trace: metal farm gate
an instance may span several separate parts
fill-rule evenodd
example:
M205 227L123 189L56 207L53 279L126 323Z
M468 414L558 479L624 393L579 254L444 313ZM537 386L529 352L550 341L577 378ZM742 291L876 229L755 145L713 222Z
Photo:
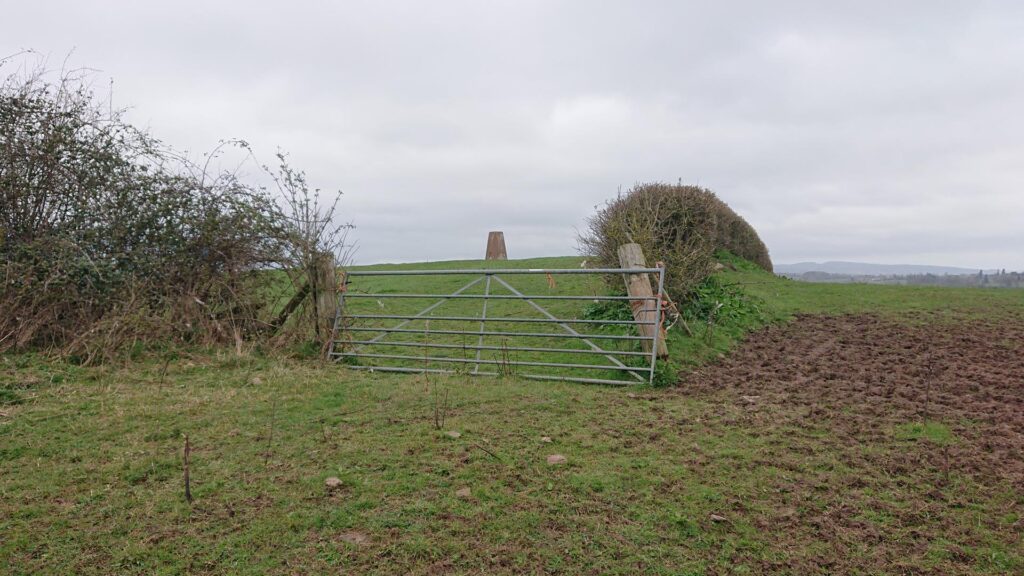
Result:
M369 270L348 271L342 284L329 356L354 369L414 373L456 373L487 376L515 375L523 378L620 385L652 382L656 367L662 311L664 268L595 269ZM657 292L647 297L603 295L602 275L652 274L656 279ZM504 277L514 277L519 289Z

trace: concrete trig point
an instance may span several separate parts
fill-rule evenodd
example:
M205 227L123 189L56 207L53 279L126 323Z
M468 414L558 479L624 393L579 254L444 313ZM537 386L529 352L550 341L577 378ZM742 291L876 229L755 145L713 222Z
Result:
M507 255L503 231L492 231L489 232L485 256L485 260L507 260Z

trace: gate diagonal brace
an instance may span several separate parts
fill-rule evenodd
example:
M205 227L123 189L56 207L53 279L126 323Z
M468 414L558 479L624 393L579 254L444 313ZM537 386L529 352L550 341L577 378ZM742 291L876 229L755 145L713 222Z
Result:
M448 297L442 297L441 299L414 315L417 318L423 317L444 303L448 301ZM460 294L484 280L485 276L480 276L454 292L449 296L455 296ZM392 333L390 332L385 332L367 341L367 344L373 344L378 342ZM414 321L416 319L407 319L392 327L391 330L398 329ZM359 351L362 345L354 349ZM336 332L339 326L335 326Z
M566 331L579 338L594 350L602 353L607 351L601 348L588 339L582 337L582 335L567 324L558 322L558 325ZM524 299L524 301L551 320L557 320L558 318L530 299ZM514 294L521 297L526 296L495 274L494 279ZM628 367L611 354L606 354L605 358L609 359L612 363L622 368ZM627 372L641 382L645 382L647 380L635 372L631 370Z
M485 297L483 301L479 327L480 334L478 338L476 354L476 364L473 370L474 374L478 373L480 368L480 362L483 349L484 335L487 316L488 299L487 298L490 294L492 275L487 275L484 292Z

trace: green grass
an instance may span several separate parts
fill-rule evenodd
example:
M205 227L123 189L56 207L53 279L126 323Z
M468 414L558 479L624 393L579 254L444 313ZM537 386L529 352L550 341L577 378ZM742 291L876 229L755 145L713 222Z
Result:
M903 425L897 431L896 437L905 440L927 440L937 445L942 446L949 444L955 440L953 434L947 425L937 422L929 422L916 422Z
M594 386L460 375L413 376L358 372L331 364L250 356L181 353L164 369L159 359L120 366L79 367L27 354L0 358L0 574L143 574L442 573L691 574L806 573L818 560L840 553L867 560L880 553L871 543L822 540L819 532L841 503L827 495L843 486L861 507L850 512L893 542L919 538L918 526L901 522L938 491L958 505L927 509L949 532L895 563L892 574L909 566L1000 575L1024 569L1019 540L1010 536L1019 521L1019 494L1010 488L989 491L959 474L937 489L920 469L859 479L846 459L849 454L825 423L812 428L793 425L783 404L769 425L751 425L744 408L724 396L693 398L672 389ZM730 301L731 310L708 327L700 307L687 307L693 337L677 326L670 333L674 367L692 366L729 352L750 329L802 313L871 312L914 321L907 310L927 312L940 320L964 315L988 319L1021 312L1022 292L845 285L812 285L780 280L733 261L707 293ZM938 423L908 424L862 450L900 458L919 443L956 442L949 429ZM446 262L406 267L516 266L576 267L574 257L500 263ZM182 453L185 434L192 442L192 506L183 497ZM447 290L460 279L416 281L417 291ZM602 290L580 278L558 281L560 290ZM412 291L405 282L375 280L374 290ZM566 455L565 465L547 465L551 454ZM337 490L324 487L328 476L341 479ZM796 514L825 524L790 522ZM548 290L546 280L520 289ZM475 313L469 306L437 311ZM565 309L558 314L585 314L582 308ZM455 493L469 487L468 499Z

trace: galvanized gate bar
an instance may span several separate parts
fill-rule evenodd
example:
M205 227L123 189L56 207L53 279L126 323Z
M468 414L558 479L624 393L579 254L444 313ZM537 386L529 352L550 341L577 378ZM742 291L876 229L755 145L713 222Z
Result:
M497 372L488 372L466 373L455 370L436 368L414 368L387 366L363 366L355 365L347 367L351 369L375 372L424 373L449 374L467 374L471 376L482 376L497 377L503 375ZM631 385L629 381L579 377L569 377L534 374L524 374L516 373L516 377L525 379L562 381L595 384L602 384L622 386Z
M361 340L332 340L329 355L335 358L370 358L424 363L422 367L400 366L349 366L354 369L396 372L467 373L457 369L431 368L427 363L434 362L474 365L470 375L507 375L508 371L494 372L481 370L481 366L533 366L566 369L623 371L640 382L653 381L657 359L656 353L660 330L654 330L651 336L620 334L587 334L576 331L569 324L625 326L661 324L661 303L664 286L664 268L617 269L504 269L452 270L362 270L347 272L348 277L381 276L479 275L451 294L373 293L350 291L339 292L339 311L335 323L335 335L341 327L348 332L377 332L377 336ZM497 274L546 274L551 283L551 274L653 274L658 274L658 294L650 297L561 295L525 295ZM533 300L592 301L642 301L646 310L655 312L654 321L599 320L558 318ZM375 298L438 299L417 314L344 314L341 308L347 298ZM591 349L559 348L536 346L483 345L487 336L537 338L571 338L580 340ZM529 352L592 355L601 354L613 364L586 364L510 359L507 352ZM491 299L523 302L541 313L545 318L514 317L488 317L488 303ZM429 316L433 310L452 299L483 299L480 316ZM526 332L486 330L488 323L548 323L560 327L564 332ZM623 385L629 381L544 374L515 374L523 378ZM630 350L605 350L591 340L651 342L654 353ZM366 346L424 348L424 355L397 354L361 351ZM430 329L430 321L479 323L477 330ZM476 336L476 345L428 341L432 335ZM346 326L346 320L401 320L392 327ZM473 357L429 356L426 349L473 352ZM394 333L423 334L424 342L384 340ZM618 357L649 357L649 367L626 366ZM513 294L491 294L491 279L497 281ZM470 288L485 280L484 294L463 294ZM482 358L483 350L505 353L505 357L493 360ZM402 328L417 320L427 322L423 329ZM335 343L356 346L348 351L336 351Z
M651 346L651 373L650 380L652 384L657 360L658 346L658 339L662 331L661 327L662 323L661 313L662 315L662 305L665 276L663 268L659 273L655 315L655 325L653 329L653 340Z
M659 268L581 268L559 269L466 269L460 270L456 269L450 270L360 270L347 272L351 276L405 276L428 275L477 275L481 274L496 275L533 274L541 273L548 274L637 274L647 273L658 274L663 270Z
M624 366L617 366L585 364L519 361L510 361L449 357L401 355L370 353L353 353L339 352L334 354L341 357L348 356L354 356L372 358L443 362L460 363L475 363L497 365L528 366L538 366L564 368L616 370L639 371L649 371L649 369Z
M477 363L472 372L478 372L480 367L480 360L482 352L481 346L482 346L485 335L485 324L487 316L488 299L483 300L479 328L480 335L479 335L477 344L476 357ZM489 274L486 279L484 294L489 296L492 278Z
M542 307L538 305L529 298L524 301L552 320L557 320L555 317ZM498 282L515 294L521 296L523 294L499 277L495 277ZM577 337L583 336L565 323L557 324L571 334ZM585 337L581 340L595 350L601 351L602 349ZM608 355L607 358L618 366L625 367L625 365L615 357ZM637 372L631 371L630 374L642 382L643 379ZM646 338L640 337L634 337L643 341ZM653 374L653 364L651 373ZM649 380L654 381L653 377Z
M382 345L401 347L414 347L448 349L467 350L514 351L563 353L586 354L611 354L621 356L635 356L650 357L647 352L608 350L528 347L457 344L448 344L404 341L389 341ZM344 343L354 345L375 344L380 342L361 340L351 340Z
M492 331L474 331L431 329L427 330L373 327L350 327L345 330L352 331L397 333L435 334L454 335L476 335L481 334L487 336L516 336L531 337L576 338L583 339L640 340L650 341L654 338L647 336L616 335L598 334L581 334L574 330L568 334L543 332L514 332Z
M431 299L435 298L452 299L499 299L522 300L526 299L535 300L569 300L592 301L655 301L658 297L602 296L569 296L535 295L492 295L486 296L482 294L452 294L448 295L432 294L425 294L375 293L362 293L350 292L345 295L349 298L359 297L364 298L410 298ZM476 282L484 279L483 275Z
M483 279L482 277L473 280L468 283L455 292L448 296L438 296L442 299L427 308L416 315L416 319L424 315L435 309L444 303L448 297L454 297L459 295L464 291L479 283ZM395 326L395 328L399 328L410 323L414 318L412 318ZM386 333L372 339L370 341L377 341L387 336ZM333 350L333 342L332 344L332 352ZM354 274L350 272L349 275Z
M602 320L580 319L563 319L559 318L554 320L543 318L519 318L495 317L453 316L390 315L368 314L350 314L345 317L352 319L372 319L395 320L399 319L422 320L427 319L432 321L497 322L522 323L542 323L549 324L553 322L583 324L618 325L634 326L639 325L653 325L655 322L639 322L631 320Z

